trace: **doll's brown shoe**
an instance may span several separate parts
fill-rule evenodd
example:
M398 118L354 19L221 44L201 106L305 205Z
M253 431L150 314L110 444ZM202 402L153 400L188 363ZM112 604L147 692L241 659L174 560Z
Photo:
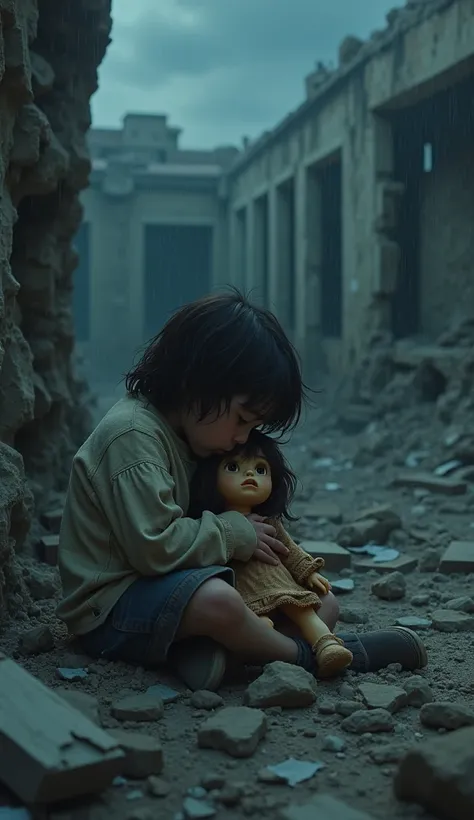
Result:
M322 678L334 676L348 667L352 664L353 657L352 652L346 648L341 640L332 634L328 634L321 637L313 647L313 652L315 656L317 665L317 676Z

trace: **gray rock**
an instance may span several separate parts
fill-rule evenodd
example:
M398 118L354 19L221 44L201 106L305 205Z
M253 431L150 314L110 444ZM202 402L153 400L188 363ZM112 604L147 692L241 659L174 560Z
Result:
M118 729L109 729L108 731L119 743L123 749L126 755L122 771L125 776L138 779L147 777L151 775L157 775L161 773L164 765L163 750L159 739L142 733L134 732L128 732Z
M436 572L439 566L441 559L441 551L435 548L426 548L418 562L418 570L423 573L430 572Z
M359 687L359 691L366 706L370 709L383 709L393 714L402 708L407 705L407 695L406 690L398 686L386 684L369 683L362 683Z
M207 801L201 800L191 797L185 797L183 804L183 815L190 820L199 820L212 817L216 814L216 809L212 804Z
M420 720L423 725L429 728L440 729L440 728L451 731L470 726L474 726L474 710L462 704L446 702L431 702L422 706L420 713Z
M432 621L433 627L439 631L444 632L453 633L470 631L474 631L474 616L461 611L457 611L448 609L438 609L432 613Z
M474 815L474 779L472 775L474 768L474 728L465 728L444 736L431 739L425 743L414 746L400 762L394 781L395 794L399 799L416 803L437 816L451 820L470 820Z
M335 709L336 713L345 717L349 716L355 712L359 711L363 708L363 704L356 700L338 700L335 705Z
M350 733L359 734L383 732L393 732L395 724L391 713L384 709L379 708L371 710L360 710L355 712L341 722L341 729Z
M402 599L405 595L406 591L406 580L404 576L401 572L396 571L387 575L376 581L372 585L371 590L374 595L380 599L388 601L393 601Z
M164 711L164 704L160 697L144 693L128 696L114 703L111 708L112 715L118 720L127 721L153 721L162 718Z
M377 765L384 765L398 762L406 754L407 748L407 744L400 741L394 741L394 742L378 746L375 746L369 749L369 756Z
M339 619L340 623L353 624L358 624L367 623L369 620L369 616L367 612L357 607L349 607L345 606L340 608Z
M430 703L434 701L434 695L428 683L423 677L415 675L403 681L402 685L407 695L407 704L414 707L421 708L425 703Z
M301 667L278 661L268 664L265 668L261 676L250 684L244 694L244 702L247 706L264 708L274 706L280 706L284 708L291 708L306 707L311 705L316 701L317 683L313 675Z
M190 699L190 703L194 708L206 710L213 710L222 706L223 706L224 702L223 698L219 695L217 693L206 690L197 690L192 695Z
M455 611L459 611L470 614L474 614L474 599L471 597L466 595L455 598L447 600L446 605L447 609Z
M210 748L227 752L231 757L242 758L251 756L267 732L267 720L265 714L260 710L244 706L242 707L228 707L221 710L206 720L198 730L198 747L203 748Z
M410 599L410 604L415 607L420 607L428 605L431 596L427 593L419 593L415 595Z
M18 646L19 650L22 654L31 655L39 654L51 651L54 647L54 638L50 628L47 626L39 626L22 633L19 638Z
M346 742L341 738L337 736L333 735L329 735L324 738L322 745L322 748L327 751L338 753L344 752L346 746Z

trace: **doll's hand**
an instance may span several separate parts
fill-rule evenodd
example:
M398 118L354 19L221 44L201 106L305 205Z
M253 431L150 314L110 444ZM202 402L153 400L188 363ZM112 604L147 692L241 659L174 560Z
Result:
M331 585L329 581L323 576L316 572L314 572L308 577L307 584L308 588L318 592L325 596L331 589Z
M264 518L255 514L250 514L247 518L254 528L257 535L257 545L253 557L265 563L276 565L280 564L279 556L284 557L288 556L289 551L287 547L274 537L276 533L275 528L271 525L266 523Z

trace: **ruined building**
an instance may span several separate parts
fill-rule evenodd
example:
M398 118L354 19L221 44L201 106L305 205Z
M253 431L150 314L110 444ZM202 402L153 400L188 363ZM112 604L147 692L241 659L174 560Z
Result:
M67 481L71 455L89 427L83 399L85 387L74 370L74 328L71 310L73 272L78 258L72 242L83 217L78 193L87 186L90 167L85 135L90 125L89 99L97 87L97 68L109 43L111 0L0 0L0 172L1 176L0 293L0 618L9 607L29 603L17 557L27 539L34 503L38 512L50 491L63 489Z
M332 72L320 64L306 79L306 100L280 123L255 142L247 144L230 166L231 150L197 155L177 150L176 130L168 127L163 117L126 117L122 131L92 133L95 161L91 189L85 193L85 224L80 238L83 264L76 279L81 290L81 316L88 315L89 327L82 327L82 339L105 357L110 335L103 323L105 299L112 326L121 328L128 363L131 350L151 335L177 303L229 280L249 290L276 311L301 352L309 372L343 372L359 360L374 331L390 332L398 339L416 336L431 339L445 329L448 316L459 319L474 312L474 237L471 227L474 217L474 4L468 0L412 0L387 14L387 26L364 42L349 36L341 43L338 68Z

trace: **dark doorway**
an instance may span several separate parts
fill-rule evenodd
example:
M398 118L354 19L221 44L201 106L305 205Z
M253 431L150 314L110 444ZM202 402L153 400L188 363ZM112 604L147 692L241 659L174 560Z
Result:
M323 165L318 172L320 189L321 245L320 268L320 284L321 330L323 337L332 338L340 338L342 334L342 164L339 157Z
M91 289L90 262L90 228L89 223L83 221L75 237L74 244L79 256L79 262L73 274L73 310L76 338L77 342L85 342L89 341L90 335L90 293Z
M202 296L210 291L212 278L213 231L211 226L175 225L145 225L144 272L144 332L146 340L153 337L176 310L186 303Z

